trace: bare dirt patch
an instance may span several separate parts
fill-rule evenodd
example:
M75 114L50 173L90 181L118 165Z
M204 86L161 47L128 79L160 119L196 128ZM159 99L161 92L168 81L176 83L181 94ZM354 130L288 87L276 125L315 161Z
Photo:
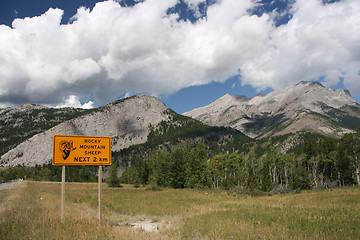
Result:
M114 227L127 227L131 229L137 230L141 230L145 232L152 233L161 233L171 229L178 225L178 220L174 217L153 217L137 215L124 215L113 213L109 214L105 221Z

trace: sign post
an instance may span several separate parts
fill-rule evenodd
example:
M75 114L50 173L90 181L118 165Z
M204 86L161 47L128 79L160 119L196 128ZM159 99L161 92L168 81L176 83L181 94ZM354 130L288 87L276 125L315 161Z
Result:
M99 224L101 224L102 215L101 206L101 191L102 175L102 166L99 166L98 179L98 212Z
M102 165L111 165L111 137L76 136L70 135L53 135L53 156L52 165L61 165L62 167L61 201L61 222L64 223L65 179L65 166L70 165L70 166L83 165L99 165L98 182L98 192L99 198L98 202L99 210L98 209L99 224L101 224L102 213L101 210L101 194L102 172Z
M62 175L61 192L61 223L64 223L64 206L65 184L65 166L62 166Z

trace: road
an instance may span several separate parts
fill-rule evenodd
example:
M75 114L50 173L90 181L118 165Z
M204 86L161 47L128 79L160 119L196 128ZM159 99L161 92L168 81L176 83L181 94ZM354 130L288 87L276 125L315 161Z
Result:
M0 184L0 189L10 186L14 185L19 182L24 180L20 179L16 179L18 180L13 180L9 182L1 183Z

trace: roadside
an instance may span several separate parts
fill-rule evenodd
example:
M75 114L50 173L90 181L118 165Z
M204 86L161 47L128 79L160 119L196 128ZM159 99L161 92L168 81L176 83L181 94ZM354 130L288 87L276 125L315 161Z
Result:
M0 189L10 186L14 185L19 182L23 181L23 179L15 179L17 180L13 180L9 182L4 182L0 183Z

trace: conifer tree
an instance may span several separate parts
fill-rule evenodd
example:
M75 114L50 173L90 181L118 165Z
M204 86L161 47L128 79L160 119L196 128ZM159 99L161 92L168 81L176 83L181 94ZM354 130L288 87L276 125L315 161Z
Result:
M337 167L339 174L340 187L341 186L347 186L355 183L352 174L353 171L349 156L348 155L348 148L350 143L347 141L347 137L344 137L340 143L339 146L337 158Z
M119 187L120 185L119 183L119 179L117 175L117 162L113 162L110 169L110 174L108 180L107 180L109 187Z
M248 169L248 177L246 183L246 187L252 190L257 189L258 189L258 182L253 170L252 166L249 166Z
M261 171L261 190L267 192L269 192L271 189L271 179L269 170L269 166L267 162L265 162L263 167Z

